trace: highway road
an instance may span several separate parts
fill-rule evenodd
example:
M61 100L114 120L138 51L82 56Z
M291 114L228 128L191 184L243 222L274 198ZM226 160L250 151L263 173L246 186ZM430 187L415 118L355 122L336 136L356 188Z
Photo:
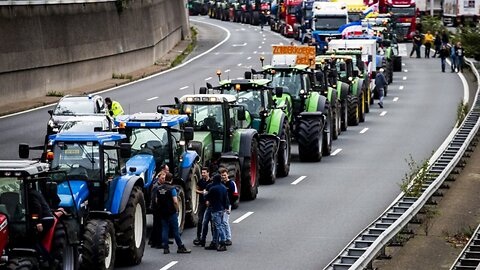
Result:
M147 248L142 264L127 269L153 270L180 269L321 269L362 229L381 213L400 192L399 184L409 167L405 161L410 155L419 162L429 157L441 144L450 132L456 120L456 107L463 97L462 83L457 74L440 72L440 59L419 59L403 57L403 71L394 74L394 81L390 86L384 109L374 105L367 117L365 122L356 127L350 127L334 143L333 156L323 158L321 163L300 163L293 148L294 159L289 176L277 180L275 185L260 187L258 198L254 201L241 203L239 208L231 213L231 217L233 236L233 245L225 252L209 251L193 246L192 241L195 237L195 231L187 228L182 236L185 244L193 250L191 254L175 254L176 249L171 247L172 254L163 255L161 250ZM103 94L121 102L127 112L154 111L157 104L171 103L173 97L193 92L207 81L215 85L217 69L223 70L223 77L238 78L251 67L260 69L259 56L264 54L268 62L271 44L288 44L288 40L268 30L262 32L257 27L213 20L203 17L193 17L192 22L199 30L199 47L190 58L195 60L174 70L124 86ZM2 130L0 134L1 159L16 157L18 142L27 142L33 145L43 141L48 115L45 108L14 116L0 119Z

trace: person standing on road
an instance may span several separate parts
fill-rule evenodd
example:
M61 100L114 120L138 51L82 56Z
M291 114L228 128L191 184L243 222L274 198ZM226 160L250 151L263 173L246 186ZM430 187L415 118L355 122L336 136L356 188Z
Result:
M433 58L435 58L437 54L440 55L440 51L442 44L442 42L440 34L437 32L435 32L435 37L434 42L435 54L434 52ZM439 55L438 57L440 57Z
M207 193L207 187L210 182L209 168L205 167L201 171L202 178L198 181L197 186L196 193L199 194L198 218L197 231L197 238L193 241L194 245L199 246L205 246L206 235L208 232L208 225L211 218L209 213L207 218L204 219L207 207L206 204L205 197ZM205 222L205 231L202 230ZM202 237L202 232L205 236L205 238Z
M427 31L427 32L424 37L425 53L425 58L430 58L430 52L434 38L430 31Z
M387 87L387 82L385 77L383 73L385 69L381 68L380 68L379 72L377 72L375 79L375 87L378 92L379 99L379 103L377 104L381 107L379 108L383 108L383 101L385 90L386 85Z
M260 12L260 23L261 31L263 31L264 25L265 25L267 20L266 16L264 12Z
M410 57L412 57L413 53L416 52L416 58L421 58L420 54L420 50L422 43L422 38L418 31L416 31L412 39L412 49L410 53Z
M449 38L448 34L446 30L445 29L442 33L442 35L441 40L443 45L447 45L449 42Z
M124 113L124 111L122 107L119 102L115 101L112 101L110 97L106 97L108 98L105 98L105 103L107 106L108 111L107 111L109 116L110 115L113 118L117 117L117 116L125 114Z
M446 45L442 45L439 54L440 59L441 57L441 66L442 72L445 72L445 66L446 58L448 58L450 54L449 50Z
M450 50L451 66L451 71L452 73L456 71L457 65L457 59L455 47L453 44L450 46Z
M464 49L462 46L461 42L457 42L455 48L456 64L457 72L463 72L464 54Z
M208 192L206 196L206 200L207 204L211 209L212 213L213 231L213 238L211 244L204 248L208 250L226 251L227 249L225 243L226 239L226 235L225 230L223 223L223 216L225 212L229 213L229 204L227 191L226 187L222 183L222 177L218 174L213 177L213 183Z
M169 235L170 227L173 231L173 233L177 247L178 245L177 253L190 253L191 251L184 246L180 237L179 230L178 218L179 206L177 196L177 192L176 188L172 185L173 177L172 173L166 173L165 178L165 183L159 186L156 195L156 203L158 206L158 213L161 218L162 226L162 236L163 242L164 254L169 254Z
M165 179L166 173L162 171L157 174L157 180L152 190L151 197L151 207L153 215L153 225L152 230L149 241L149 245L153 248L159 248L159 249L163 247L162 242L162 226L161 217L159 211L159 205L157 204L156 195L158 191L159 186L165 183Z
M222 178L223 184L226 186L227 190L228 197L230 204L228 210L224 215L223 218L223 223L225 230L226 234L226 238L225 245L230 246L228 245L232 245L232 241L231 228L229 223L230 211L237 201L239 196L238 192L237 187L233 179L229 179L228 173L227 169L223 168L222 167L219 171Z

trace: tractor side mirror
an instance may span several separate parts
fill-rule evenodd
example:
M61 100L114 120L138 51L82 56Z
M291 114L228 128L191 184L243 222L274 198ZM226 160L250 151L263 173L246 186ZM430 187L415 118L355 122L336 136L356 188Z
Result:
M53 115L53 111L51 108L49 111L48 109L48 113L51 117Z
M174 97L174 101L177 108L181 107L180 106L180 101L178 97Z
M252 79L252 72L250 71L245 71L244 76L245 79Z
M28 159L29 157L29 152L30 148L28 144L24 144L23 143L19 144L19 157L23 159Z
M244 107L243 106L239 106L241 107L238 107L237 115L237 119L240 121L245 121L246 119L246 112Z
M206 83L207 89L213 89L213 86L209 83L208 82Z
M275 95L277 98L281 98L283 95L283 87L276 87L275 90Z
M208 89L205 87L200 87L199 90L199 94L207 94Z
M131 144L129 143L121 143L120 146L120 154L121 158L130 158L131 156Z
M354 77L358 77L359 75L359 71L357 70L353 70L352 74Z
M185 127L184 132L184 139L185 141L189 141L193 140L194 136L194 131L193 127Z

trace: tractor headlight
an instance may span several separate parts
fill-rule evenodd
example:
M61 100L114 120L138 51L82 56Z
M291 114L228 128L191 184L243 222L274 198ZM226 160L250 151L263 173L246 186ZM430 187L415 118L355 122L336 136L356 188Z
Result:
M305 94L305 90L303 89L301 89L300 92L301 95L304 95Z

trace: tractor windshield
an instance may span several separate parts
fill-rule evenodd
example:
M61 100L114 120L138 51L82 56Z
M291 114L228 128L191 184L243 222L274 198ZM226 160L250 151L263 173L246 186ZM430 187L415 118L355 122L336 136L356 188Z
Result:
M157 164L162 164L166 160L168 160L168 155L169 151L168 144L169 146L168 137L168 130L164 128L140 128L136 129L133 129L131 133L130 140L132 147L132 155L141 154L149 154L153 155Z
M9 223L20 222L22 221L25 222L25 205L24 198L21 187L22 187L22 178L14 177L2 177L0 180L0 213L5 214L8 218Z
M238 92L232 89L232 90L223 93L228 94L237 95L237 104L244 106L251 116L257 119L260 115L260 112L265 109L266 102L261 90L257 90L253 89L243 90Z
M99 145L95 142L58 142L54 147L54 158L52 162L52 169L55 170L65 171L68 178L74 180L100 180L101 175L101 171L99 151Z
M292 70L281 71L277 70L277 71L273 76L272 81L272 85L273 87L284 86L288 88L288 93L294 97L300 96L299 95L299 93L302 87L301 78L301 74L297 73Z
M184 110L189 113L191 123L192 123L195 131L212 131L218 134L223 134L223 129L224 117L223 115L222 104L210 104L185 104Z

